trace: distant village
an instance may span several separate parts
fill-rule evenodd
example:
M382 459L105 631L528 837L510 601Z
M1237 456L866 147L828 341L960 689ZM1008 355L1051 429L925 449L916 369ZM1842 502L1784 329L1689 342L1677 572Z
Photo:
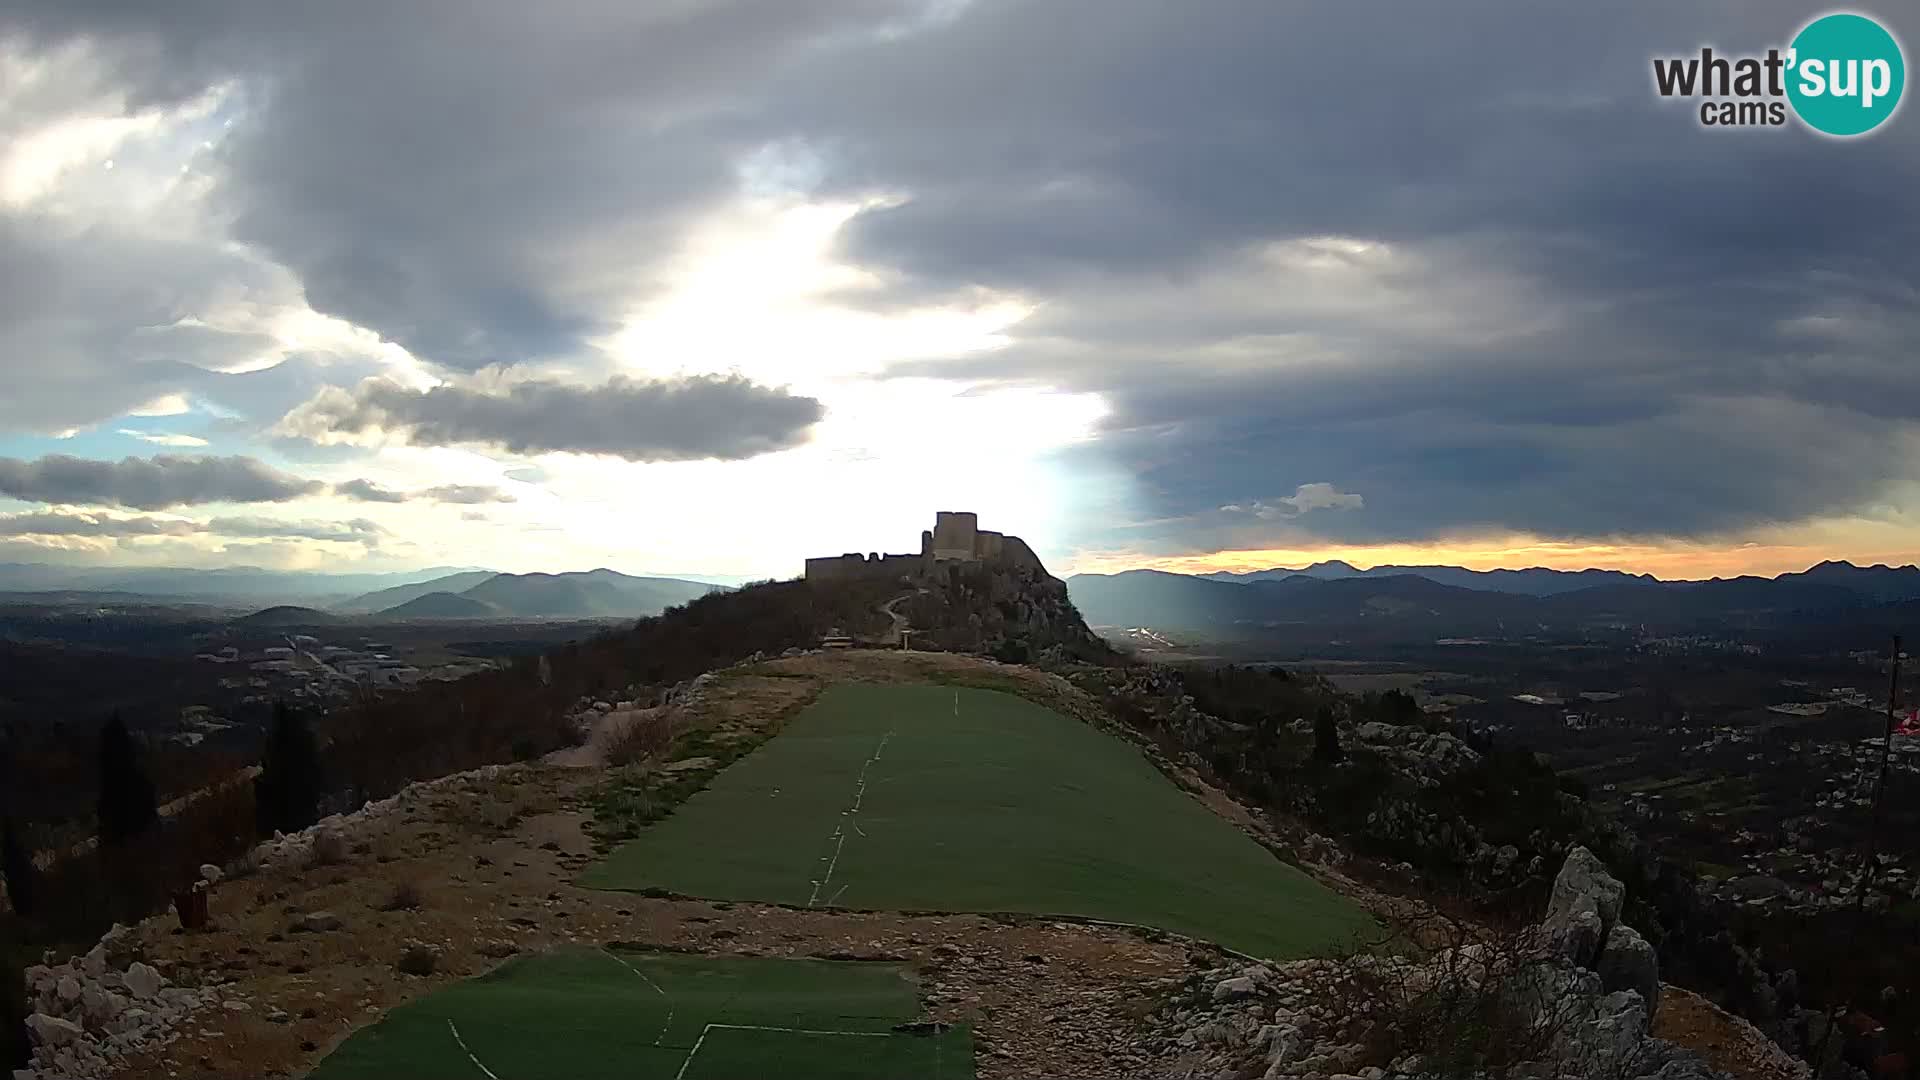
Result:
M309 632L285 635L284 643L247 651L233 644L194 656L198 662L230 666L235 672L218 680L220 688L245 692L237 703L243 706L281 701L323 706L344 702L362 690L408 687L429 680L452 680L496 665L492 660L465 658L439 664L423 664L398 657L394 645L366 635L353 637L350 642L327 642ZM190 747L236 725L211 705L197 704L182 708L179 727L167 740Z

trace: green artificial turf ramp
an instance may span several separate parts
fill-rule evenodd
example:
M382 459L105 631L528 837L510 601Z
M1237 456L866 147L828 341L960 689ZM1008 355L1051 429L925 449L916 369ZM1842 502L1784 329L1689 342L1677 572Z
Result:
M310 1075L310 1080L483 1080L489 1073L501 1080L737 1080L742 1077L782 1076L803 1080L891 1080L909 1076L940 1080L972 1080L971 1034L963 1027L930 1034L896 1032L894 1027L920 1018L916 989L898 965L741 957L720 957L571 948L515 960L489 976L459 983L390 1012L379 1024L352 1035Z
M1288 865L1168 781L1130 745L1009 693L939 686L842 685L831 688L768 743L724 771L705 789L584 874L585 886L633 890L655 887L698 897L871 910L971 911L1071 915L1160 927L1275 959L1322 953L1374 928L1362 910Z

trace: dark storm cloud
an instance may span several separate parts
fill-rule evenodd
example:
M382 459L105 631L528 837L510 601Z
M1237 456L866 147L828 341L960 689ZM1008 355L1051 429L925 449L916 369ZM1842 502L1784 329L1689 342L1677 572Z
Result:
M368 380L352 391L329 389L290 414L283 426L289 433L315 439L380 433L418 445L478 444L524 454L559 452L613 456L632 461L739 460L800 445L825 412L819 401L737 377L706 376L645 381L616 376L598 388L551 381L519 382L496 392L446 384L420 392L383 380ZM459 496L467 489L442 488L442 501L473 501Z
M364 479L356 479L333 485L333 494L365 502L396 504L416 500L423 500L446 504L471 505L491 503L510 503L516 501L514 496L495 487L482 485L441 485L413 492L388 489Z
M1335 539L1413 539L1486 528L1584 535L1696 535L1861 508L1915 474L1901 447L1919 418L1920 248L1913 217L1920 156L1909 113L1881 136L1842 144L1795 129L1704 131L1688 105L1657 103L1649 85L1651 55L1780 46L1810 14L1794 4L1515 6L1014 3L976 2L946 32L904 40L862 64L806 69L777 99L832 149L823 191L898 193L852 223L848 257L887 270L898 302L913 305L987 286L1040 302L1001 351L896 370L1059 385L1104 393L1112 407L1102 440L1072 453L1084 465L1133 476L1146 518L1177 518L1192 543L1249 533L1218 507L1279 498L1317 481L1364 494L1365 508L1285 523ZM1375 251L1344 251L1341 238L1373 242ZM860 98L858 84L887 85L886 95ZM1883 10L1897 28L1911 12Z
M239 456L159 455L146 459L127 457L118 462L77 458L66 455L48 455L32 461L0 457L0 495L26 501L59 504L124 506L146 511L193 504L283 502L324 490L325 485L286 474L252 458Z
M564 5L553 10L435 0L395 5L43 2L8 9L35 43L87 36L137 101L184 101L231 77L245 88L214 198L244 239L294 270L312 303L458 369L566 353L631 310L690 219L735 195L742 161L771 142L798 149L814 195L888 200L853 219L843 253L885 280L879 303L908 305L1002 289L1039 305L1003 350L899 370L1099 391L1112 407L1101 440L1069 452L1093 471L1132 476L1149 518L1181 518L1193 544L1260 525L1221 520L1221 505L1277 505L1315 483L1364 497L1353 509L1279 516L1329 538L1406 539L1487 527L1567 535L1699 535L1859 508L1913 475L1903 453L1920 411L1912 344L1920 338L1920 142L1911 105L1879 136L1842 143L1789 129L1704 131L1688 105L1653 100L1650 56L1780 46L1813 10L1780 0L1584 5L1203 2L974 0L908 32L869 32L913 5L867 2ZM819 405L743 396L738 411L670 409L644 394L625 404L552 383L505 392L368 390L302 390L314 434L392 428L414 440L607 453L638 460L740 455L800 438ZM56 351L59 329L138 290L47 303L45 265L8 272L0 242L0 327L54 311L0 346L59 360L0 424L61 426L180 386L164 361L93 392L124 331ZM1910 9L1869 5L1913 42Z
M81 4L47 0L16 6L15 22L42 43L82 37L111 52L138 97L179 102L231 77L246 82L248 114L227 148L221 199L235 216L237 233L298 273L314 308L377 330L429 361L466 369L566 353L608 325L646 282L647 259L667 249L691 217L731 196L736 158L752 149L758 133L735 118L762 91L761 76L801 57L820 39L872 29L917 7L903 0L744 0L670 5L603 2L542 7L443 0L396 4Z

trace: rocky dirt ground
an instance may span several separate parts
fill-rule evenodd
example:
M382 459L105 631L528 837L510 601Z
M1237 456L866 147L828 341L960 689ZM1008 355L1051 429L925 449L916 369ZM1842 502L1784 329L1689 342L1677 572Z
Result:
M154 1054L129 1059L120 1075L132 1077L296 1077L346 1036L385 1010L441 985L483 973L513 954L565 943L627 942L720 954L908 959L921 973L928 1010L939 1019L975 1021L983 1043L981 1076L1112 1076L1132 1018L1126 987L1185 972L1189 951L1115 930L1042 921L1011 925L972 916L918 918L810 912L752 905L669 900L577 889L568 882L592 857L578 804L587 778L568 770L529 766L439 792L355 835L346 862L223 883L214 893L210 930L179 934L157 919L138 927L139 947L150 963L179 985L217 988L220 1007L201 1010L177 1041ZM399 964L417 942L440 956L432 975L402 974ZM477 810L483 801L516 807L515 824L495 832ZM392 909L407 890L417 890L417 908Z
M1144 1020L1183 982L1226 961L1217 950L1167 937L1045 919L1003 921L981 917L836 913L649 897L578 889L570 882L595 856L589 832L593 794L608 775L596 760L512 766L411 789L385 811L339 826L340 840L214 887L209 929L186 933L171 914L148 919L123 943L176 985L199 989L206 1001L163 1046L124 1058L113 1075L133 1078L296 1077L348 1035L406 1000L491 969L512 955L567 943L630 943L721 954L905 959L919 971L927 1009L940 1019L974 1024L983 1079L1146 1076L1155 1072ZM832 680L949 681L1016 690L1079 716L1090 704L1064 681L1035 671L945 654L858 652L778 659L708 679L672 704L677 729L711 728L724 739L761 739ZM1741 1077L1787 1080L1726 1014L1678 992L1664 1037L1703 1049L1718 1066ZM1215 792L1202 794L1247 828L1259 824L1245 810Z

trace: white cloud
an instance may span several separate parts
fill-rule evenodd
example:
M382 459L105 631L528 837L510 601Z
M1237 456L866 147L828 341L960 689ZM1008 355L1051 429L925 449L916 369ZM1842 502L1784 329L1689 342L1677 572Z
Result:
M1219 508L1224 513L1249 515L1262 520L1275 520L1291 518L1321 510L1341 511L1362 509L1366 503L1360 494L1341 492L1332 483L1316 482L1298 486L1294 495L1282 497L1268 501L1256 501L1224 505Z
M122 428L118 433L157 445L179 448L195 448L209 445L208 440L195 436L177 433L161 433Z

